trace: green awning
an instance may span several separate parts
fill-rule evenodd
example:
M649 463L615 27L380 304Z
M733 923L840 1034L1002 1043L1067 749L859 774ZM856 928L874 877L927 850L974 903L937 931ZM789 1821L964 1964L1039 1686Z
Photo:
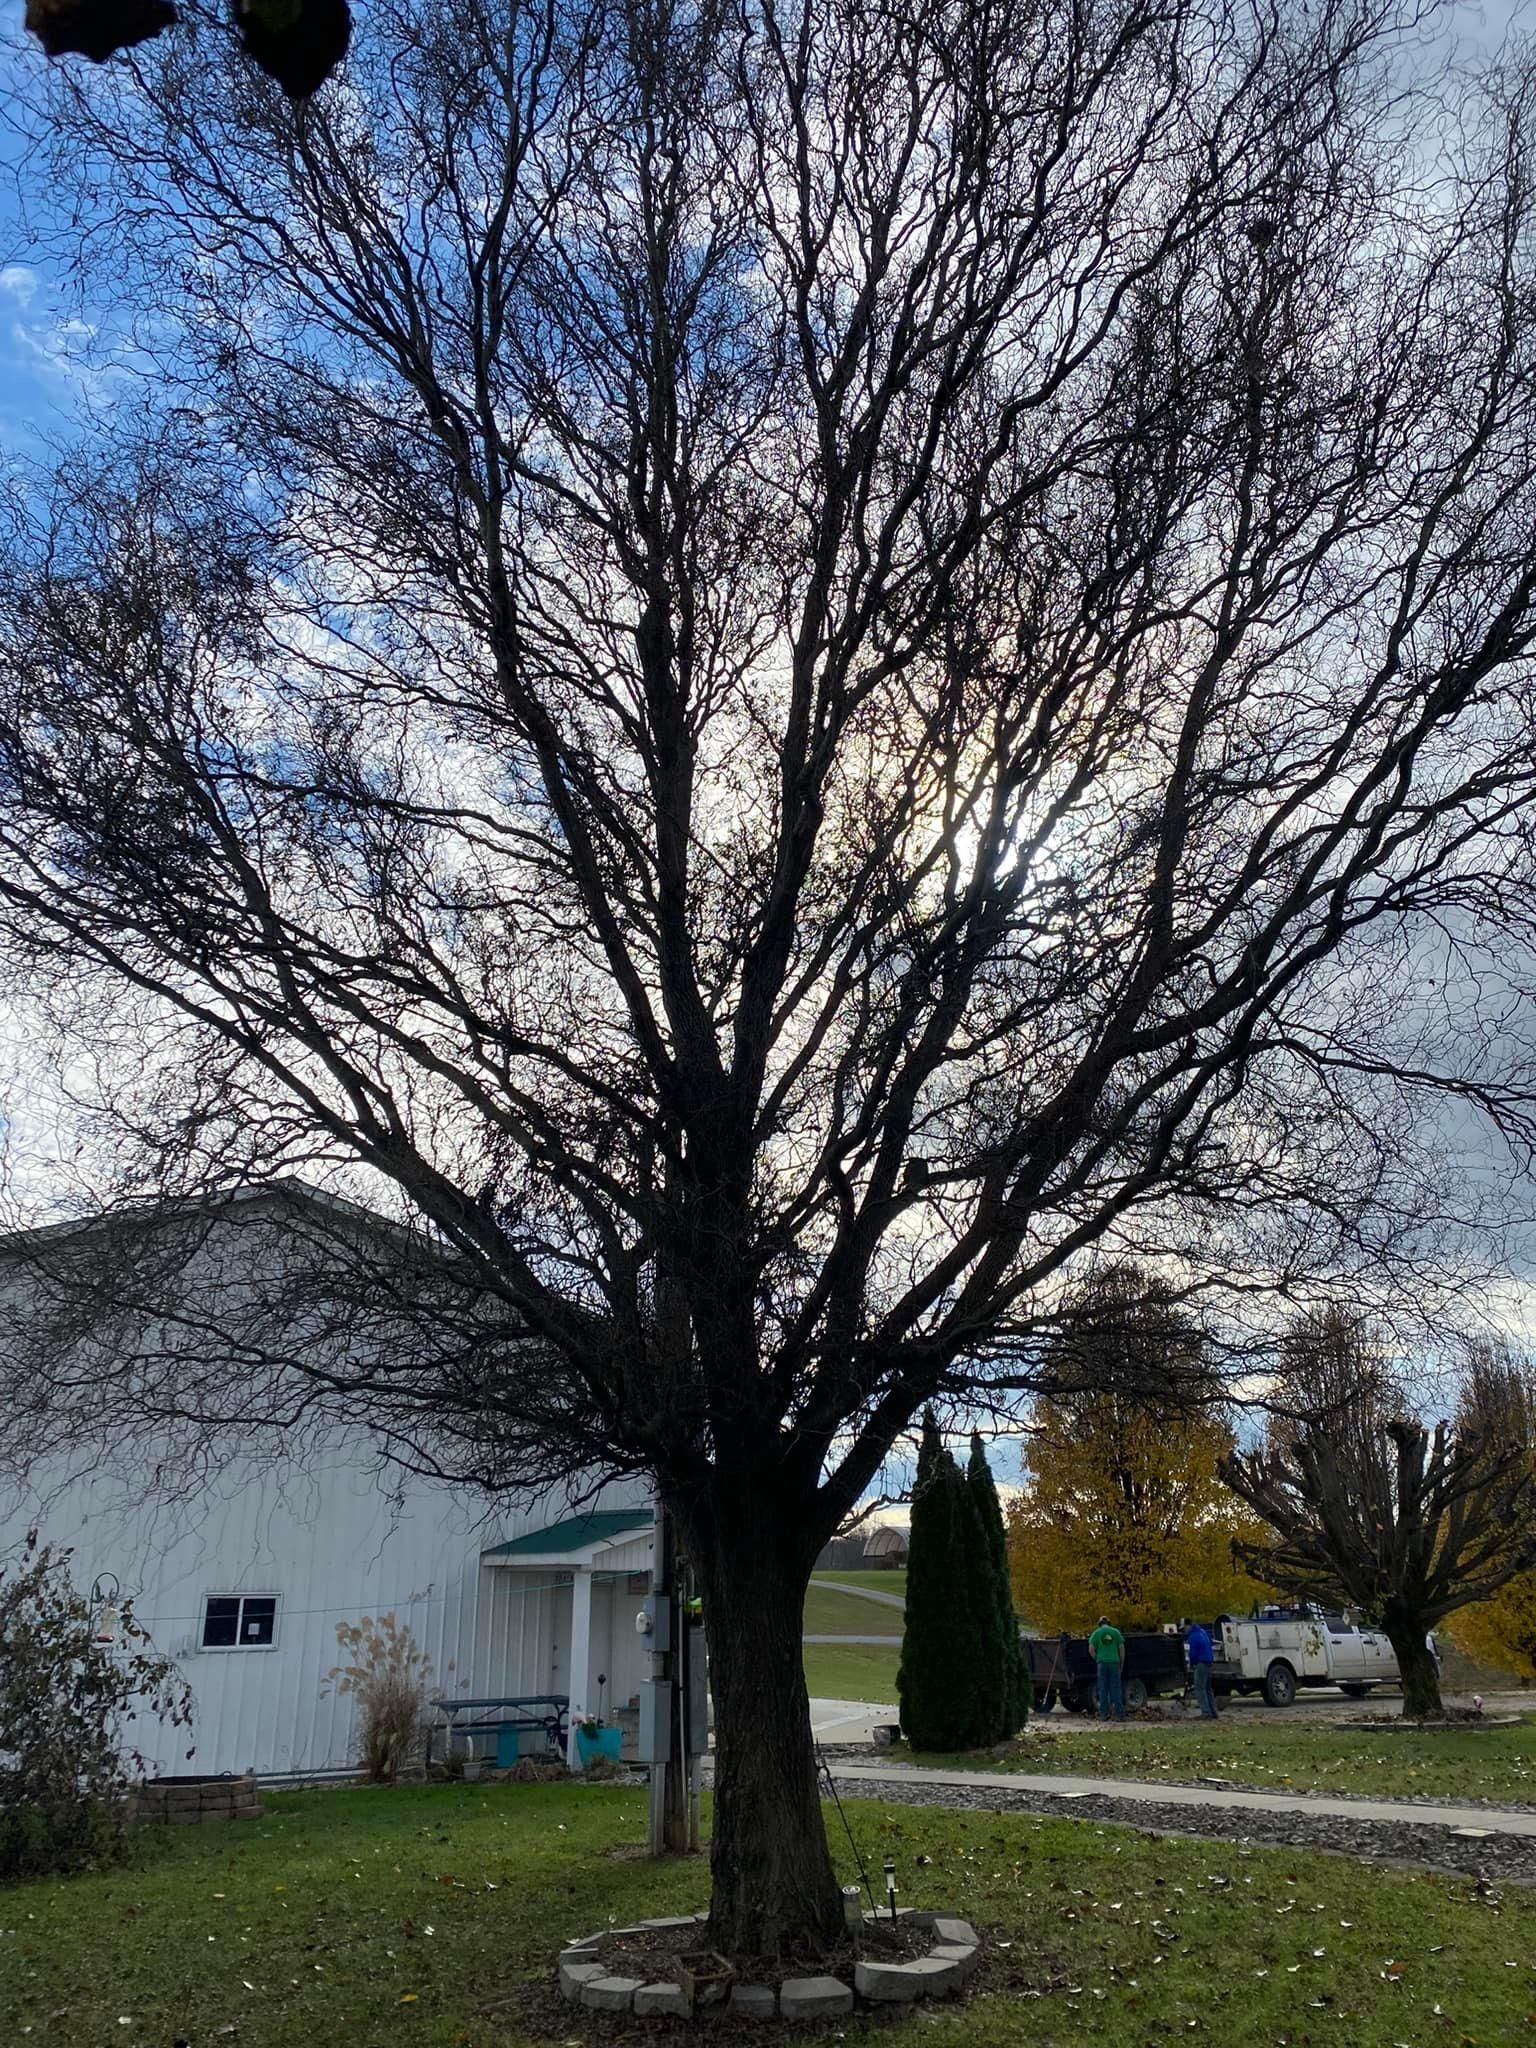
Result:
M623 1510L596 1511L574 1516L482 1551L482 1561L498 1561L523 1558L547 1560L580 1552L653 1527L655 1514L649 1507Z

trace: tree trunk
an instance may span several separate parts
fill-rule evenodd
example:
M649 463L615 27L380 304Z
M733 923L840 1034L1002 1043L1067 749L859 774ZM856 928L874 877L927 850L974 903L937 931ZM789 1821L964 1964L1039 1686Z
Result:
M730 1516L734 1539L713 1528L714 1541L690 1542L691 1557L701 1585L715 1719L715 1760L709 1936L712 1946L731 1959L817 1956L836 1941L842 1924L841 1898L827 1843L818 1785L802 1659L803 1609L814 1553L773 1540L783 1510L743 1515L739 1500Z
M1427 1644L1427 1632L1422 1617L1388 1610L1383 1622L1397 1660L1404 1696L1404 1716L1413 1719L1435 1718L1443 1715L1438 1665Z

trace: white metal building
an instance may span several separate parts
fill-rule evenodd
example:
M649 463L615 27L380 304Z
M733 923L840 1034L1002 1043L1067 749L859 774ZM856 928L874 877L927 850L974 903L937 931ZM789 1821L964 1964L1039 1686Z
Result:
M610 1487L574 1506L565 1488L505 1510L466 1488L403 1472L383 1459L369 1433L336 1429L297 1459L232 1455L200 1488L157 1500L144 1454L117 1463L97 1445L31 1470L24 1481L0 1469L0 1559L20 1545L31 1528L72 1553L72 1577L108 1617L114 1603L129 1599L157 1649L174 1658L196 1701L191 1730L135 1730L152 1772L298 1774L346 1769L354 1759L354 1702L326 1682L340 1661L336 1625L392 1613L430 1658L435 1692L450 1699L565 1694L575 1709L612 1716L636 1697L648 1662L634 1620L649 1581L654 1513L643 1483ZM250 1288L273 1244L252 1224L267 1196L256 1197L207 1254L215 1287ZM9 1291L5 1312L25 1315L25 1291ZM289 1184L281 1200L327 1201Z
M647 1663L633 1620L649 1581L653 1516L649 1501L635 1488L605 1492L595 1509L572 1514L561 1496L486 1520L483 1501L456 1488L385 1472L365 1437L296 1468L242 1470L237 1461L199 1498L161 1505L138 1505L133 1485L100 1470L74 1479L55 1472L0 1497L0 1556L37 1526L46 1540L71 1549L74 1583L95 1594L108 1622L114 1603L127 1598L158 1649L174 1658L196 1699L192 1730L138 1730L136 1738L156 1772L287 1774L344 1769L353 1759L354 1702L328 1688L327 1675L339 1662L336 1625L392 1612L431 1659L436 1691L446 1697L567 1694L574 1708L611 1713L635 1697Z

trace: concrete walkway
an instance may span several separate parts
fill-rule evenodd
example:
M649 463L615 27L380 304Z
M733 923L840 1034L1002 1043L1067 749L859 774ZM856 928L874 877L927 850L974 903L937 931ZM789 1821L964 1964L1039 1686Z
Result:
M1164 1784L1131 1779L934 1769L898 1764L837 1764L831 1767L839 1782L867 1779L1030 1792L1070 1800L1091 1796L1171 1807L1305 1814L1370 1821L1404 1822L1472 1831L1536 1837L1536 1813L1513 1813L1482 1806L1432 1805L1364 1798L1339 1798ZM875 1719L881 1710L865 1709ZM820 1733L831 1738L830 1726Z
M903 1595L886 1593L817 1576L812 1582L813 1588L819 1586L834 1590L881 1605L905 1610L905 1599Z

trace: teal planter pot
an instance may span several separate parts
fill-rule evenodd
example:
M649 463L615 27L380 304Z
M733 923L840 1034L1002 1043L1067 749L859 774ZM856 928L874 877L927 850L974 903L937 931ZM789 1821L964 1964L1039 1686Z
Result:
M604 1726L590 1734L578 1727L576 1732L577 1752L581 1764L584 1769L597 1757L605 1757L616 1762L620 1760L622 1730L617 1726Z

